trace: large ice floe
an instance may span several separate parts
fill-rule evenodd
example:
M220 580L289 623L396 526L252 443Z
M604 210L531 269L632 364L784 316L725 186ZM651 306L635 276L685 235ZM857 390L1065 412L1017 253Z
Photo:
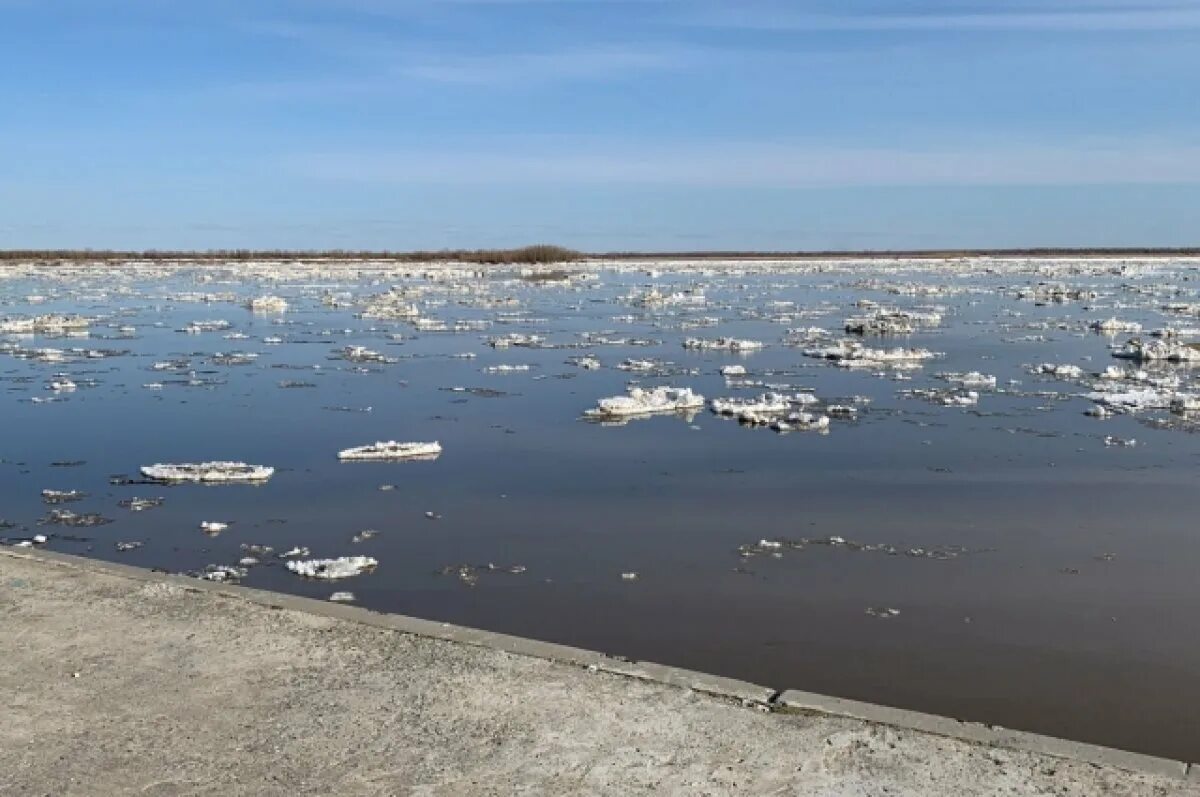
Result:
M912 368L921 366L926 360L937 358L938 354L926 349L897 347L889 349L870 348L855 340L843 340L829 346L805 350L805 356L833 361L838 366L850 368L879 368L883 367L902 368Z
M705 398L688 388L661 386L652 388L635 387L629 388L627 395L599 399L596 407L585 412L586 417L599 418L625 418L664 413L696 411L704 407Z
M1139 361L1161 361L1181 363L1200 363L1200 345L1180 343L1173 340L1165 340L1161 339L1145 341L1135 338L1127 342L1125 346L1112 352L1114 357Z
M338 458L343 461L380 461L410 459L435 459L442 453L442 447L439 442L399 442L393 441L380 441L372 444L344 449L338 453Z
M295 574L308 578L326 580L342 579L356 576L374 569L379 564L375 558L367 556L344 556L330 559L313 559L305 560L291 559L285 562L287 569Z
M231 461L208 461L210 462L171 464L158 463L140 468L141 475L153 481L170 482L236 483L245 482L265 482L275 473L274 467L247 464L243 462Z

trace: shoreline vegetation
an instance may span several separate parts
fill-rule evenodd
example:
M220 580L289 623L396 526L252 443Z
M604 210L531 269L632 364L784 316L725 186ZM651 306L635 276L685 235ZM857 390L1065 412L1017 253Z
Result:
M835 259L911 258L940 259L990 256L995 257L1200 256L1200 247L1111 247L987 249L754 251L746 250L693 251L619 251L586 253L551 244L538 244L524 247L505 249L457 249L404 251L372 250L215 249L211 250L109 250L75 249L50 250L24 249L0 250L0 261L59 261L72 262L133 260L166 261L188 260L207 261L300 260L387 260L399 262L455 262L488 265L529 265L575 262L585 260L669 260Z

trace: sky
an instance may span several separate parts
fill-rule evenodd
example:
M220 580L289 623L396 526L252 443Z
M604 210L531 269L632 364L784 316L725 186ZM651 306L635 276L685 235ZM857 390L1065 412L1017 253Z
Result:
M508 246L549 241L590 251L889 249L967 247L1200 245L1200 0L380 0L0 0L0 248L320 248L399 249Z

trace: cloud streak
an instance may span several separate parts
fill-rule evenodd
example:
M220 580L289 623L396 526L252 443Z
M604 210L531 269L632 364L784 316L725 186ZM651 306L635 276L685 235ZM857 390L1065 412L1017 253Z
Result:
M757 30L828 32L911 32L934 31L958 32L1017 31L1079 32L1120 31L1172 31L1200 29L1200 8L1195 5L1124 7L1103 6L1079 7L1072 5L1044 10L986 11L950 13L886 13L828 14L801 12L748 4L737 8L711 8L688 17L690 24L718 28L736 28Z

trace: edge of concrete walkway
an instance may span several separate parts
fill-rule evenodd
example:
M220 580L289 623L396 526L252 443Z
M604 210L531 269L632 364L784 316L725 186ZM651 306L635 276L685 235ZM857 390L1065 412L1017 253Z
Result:
M615 658L595 651L398 614L380 613L361 607L228 584L224 584L117 563L33 548L0 548L0 555L81 569L141 582L171 583L195 592L207 592L271 608L282 608L406 633L564 663L623 676L685 688L770 711L789 713L814 713L846 717L984 745L1200 783L1200 765L946 717L791 689L782 691L744 681L651 662Z

